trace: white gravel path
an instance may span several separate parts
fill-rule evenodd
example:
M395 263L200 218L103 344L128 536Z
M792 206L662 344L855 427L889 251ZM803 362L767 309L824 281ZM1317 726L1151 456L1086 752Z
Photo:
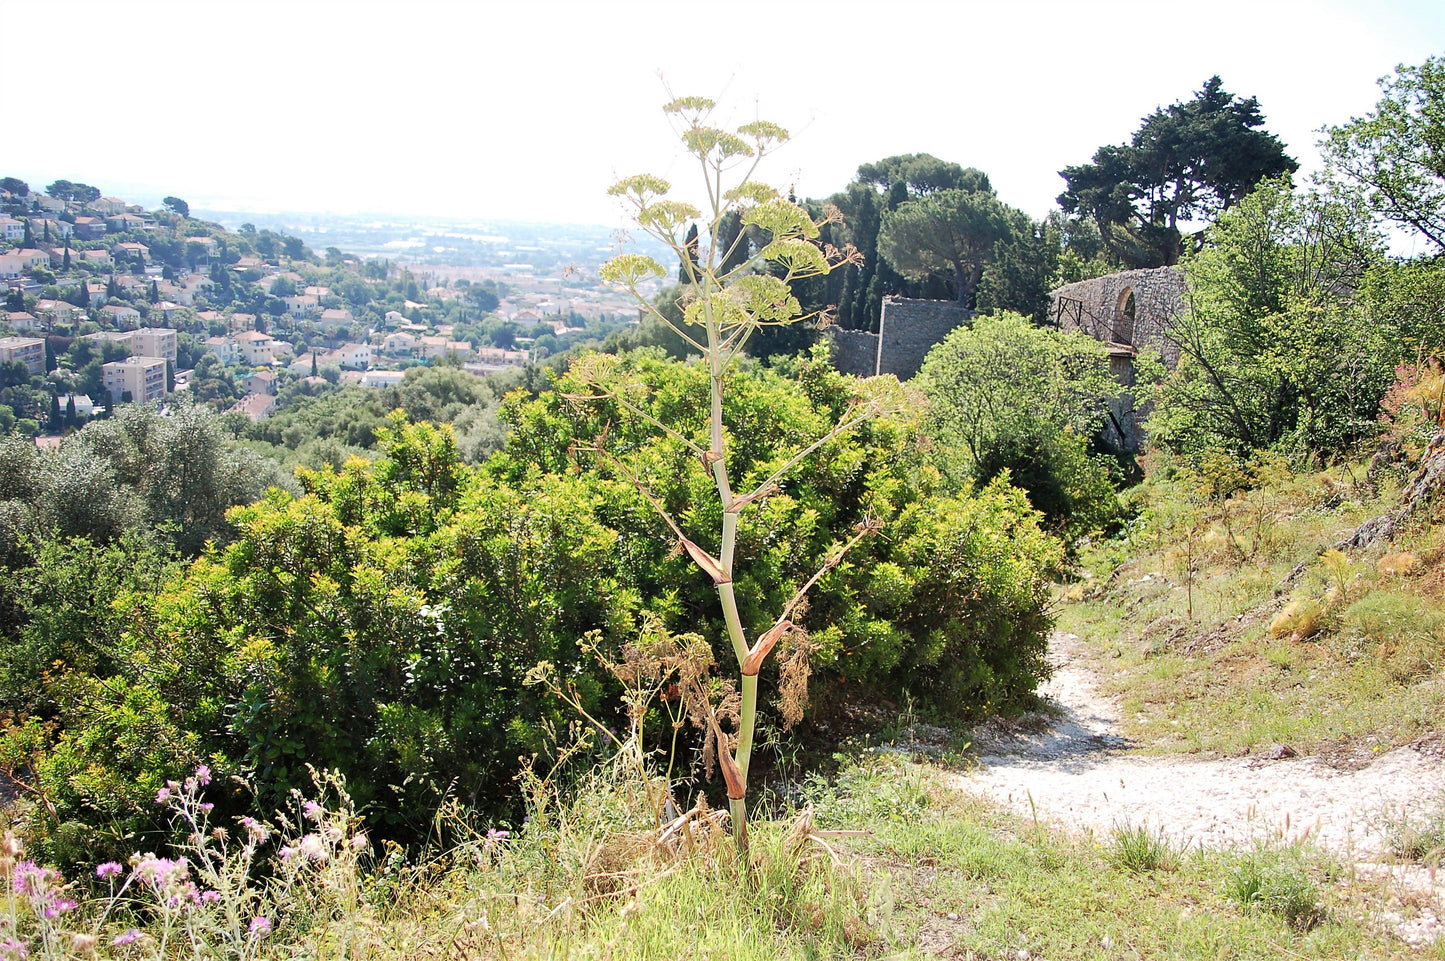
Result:
M1407 747L1390 751L1359 771L1338 771L1313 758L1200 760L1139 756L1113 731L1119 716L1117 704L1097 692L1094 677L1078 655L1079 637L1058 632L1050 642L1057 673L1041 691L1057 705L1061 716L1038 732L980 732L980 770L956 778L957 787L998 801L1027 816L1106 837L1115 824L1149 825L1177 842L1214 848L1270 841L1311 840L1368 871L1386 870L1400 882L1431 896L1437 915L1445 877L1433 879L1419 869L1377 866L1384 849L1382 814L1420 809L1445 797L1445 760ZM1420 931L1399 932L1416 943L1439 935L1438 917L1425 917Z

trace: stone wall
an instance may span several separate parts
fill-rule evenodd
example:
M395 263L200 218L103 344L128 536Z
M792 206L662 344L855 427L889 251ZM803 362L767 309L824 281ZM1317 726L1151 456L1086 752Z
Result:
M1168 335L1172 318L1184 308L1186 288L1183 273L1175 266L1121 272L1064 286L1051 293L1051 316L1061 329L1081 331L1105 343L1109 351L1111 371L1124 388L1134 384L1134 359L1141 350L1156 355L1171 369L1178 363L1178 346ZM1111 418L1104 431L1106 442L1130 453L1141 450L1145 441L1142 425L1148 414L1147 407L1135 408L1132 393L1122 392L1110 402Z
M830 341L832 363L841 372L862 377L873 376L876 370L879 338L876 334L865 331L847 330L834 327L828 329L826 334Z
M924 300L887 297L883 300L879 334L835 329L830 331L834 364L840 371L861 376L892 372L900 380L907 380L917 373L928 351L973 314L953 301Z
M1167 336L1170 321L1184 306L1186 289L1183 273L1176 266L1126 271L1066 285L1051 292L1051 317L1063 330L1079 330L1108 344L1156 353L1171 369L1178 361L1178 348ZM1126 309L1131 293L1134 301L1132 320Z

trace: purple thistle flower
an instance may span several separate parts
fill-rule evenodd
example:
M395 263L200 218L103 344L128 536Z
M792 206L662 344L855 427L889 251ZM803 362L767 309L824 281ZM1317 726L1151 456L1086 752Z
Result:
M116 946L121 946L133 943L141 938L142 934L136 929L132 928L118 935L113 938L112 944Z
M76 908L78 903L73 899L67 898L53 899L45 904L42 910L42 915L47 919L54 919Z
M264 916L257 916L250 922L249 929L251 934L261 937L268 935L272 929L272 924L268 917Z
M44 876L44 870L33 861L27 860L17 864L13 870L13 878L12 883L15 893L22 895L39 894Z
M28 948L25 943L20 941L13 937L10 937L3 941L0 941L0 955L10 958L18 959L22 959L27 957L29 953Z
M161 787L158 791L155 798L155 803L160 804L165 804L171 796L171 789L168 787Z
M211 781L211 770L205 763L198 766L195 775L196 779L201 786L207 786Z
M101 879L111 878L120 875L123 871L123 866L116 862L107 862L97 866L95 870L96 876Z

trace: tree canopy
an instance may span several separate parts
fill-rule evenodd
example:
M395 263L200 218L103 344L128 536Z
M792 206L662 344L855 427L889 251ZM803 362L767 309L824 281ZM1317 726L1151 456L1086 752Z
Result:
M1105 460L1089 457L1086 447L1109 415L1108 400L1119 393L1102 344L1087 336L1034 326L1017 313L1001 312L958 328L928 353L917 381L929 399L928 430L938 441L935 460L942 474L957 488L982 487L1007 469L1013 484L1025 490L1034 507L1071 540L1109 522L1114 500Z
M858 183L872 186L890 194L899 190L906 191L906 198L914 198L942 190L953 189L993 192L987 174L975 168L965 168L956 163L945 161L928 154L908 154L886 158L874 163L866 163L859 166L856 179Z
M1010 209L997 200L991 191L950 188L930 193L905 203L883 215L878 242L880 254L903 275L920 279L936 273L952 273L954 295L961 306L972 308L976 305L976 292L986 264L993 259L995 245L1009 236L1011 231Z
M1372 268L1382 260L1381 244L1365 211L1317 193L1295 193L1283 179L1262 185L1209 229L1203 249L1183 261L1190 288L1187 308L1172 321L1168 334L1180 349L1179 366L1163 386L1148 430L1159 444L1178 450L1222 449L1239 455L1283 443L1305 451L1336 451L1373 432L1380 402L1403 346L1356 296Z
M1362 191L1375 213L1420 234L1434 246L1436 253L1445 253L1445 58L1430 58L1418 67L1398 66L1395 77L1380 80L1384 95L1373 111L1342 126L1330 128L1321 146L1331 179Z
M58 199L86 203L99 199L101 192L98 188L82 183L61 179L51 183L46 189L47 194Z
M1211 220L1240 201L1262 179L1295 172L1298 166L1275 136L1263 130L1264 118L1256 98L1241 99L1225 91L1218 75L1210 78L1192 100L1157 109L1145 118L1129 144L1101 146L1089 164L1067 167L1060 172L1068 187L1057 199L1067 214L1084 213L1096 220L1111 259L1118 265L1132 268L1175 265L1184 251L1183 227L1202 220Z

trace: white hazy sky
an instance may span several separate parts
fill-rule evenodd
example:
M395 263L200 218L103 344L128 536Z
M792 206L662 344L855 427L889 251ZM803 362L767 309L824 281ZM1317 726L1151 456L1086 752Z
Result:
M1215 72L1233 94L1258 97L1272 130L1307 169L1314 164L1318 128L1368 111L1379 97L1378 77L1445 51L1445 4L1434 0L1127 2L810 2L731 0L652 2L287 2L83 2L8 3L0 23L0 57L11 92L24 91L0 134L0 175L19 175L37 188L61 176L129 197L177 194L196 206L264 211L372 212L615 224L621 216L604 191L620 175L649 170L680 181L691 174L658 109L670 90L712 96L738 124L758 115L790 127L795 137L762 171L766 180L818 198L845 187L859 164L899 153L926 152L987 171L1002 200L1041 218L1063 186L1057 170L1087 160L1100 144L1124 142L1153 108L1189 97Z

